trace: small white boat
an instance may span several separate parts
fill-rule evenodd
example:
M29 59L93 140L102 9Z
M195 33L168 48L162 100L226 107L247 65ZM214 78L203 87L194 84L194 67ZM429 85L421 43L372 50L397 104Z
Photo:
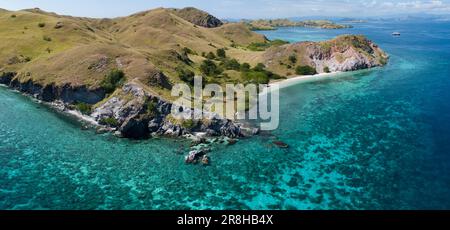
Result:
M402 34L399 32L393 32L392 35L395 36L400 36Z

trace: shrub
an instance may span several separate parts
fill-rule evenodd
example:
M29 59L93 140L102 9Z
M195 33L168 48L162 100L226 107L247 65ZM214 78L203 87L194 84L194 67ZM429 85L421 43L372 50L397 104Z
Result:
M272 79L281 79L282 77L269 71L265 69L266 67L263 63L258 63L254 68L250 70L251 69L242 70L242 77L247 83L260 84L268 84L271 78Z
M50 42L53 40L48 36L44 35L43 38L44 41Z
M177 73L179 77L182 81L187 83L191 85L194 85L194 81L195 73L189 70L181 68L178 68L177 71Z
M249 71L242 73L242 77L247 83L258 84L267 84L269 81L270 80L268 76L265 72Z
M158 115L158 113L157 102L153 100L149 100L148 102L147 100L146 107L146 111L147 115L152 116L150 117L154 117Z
M111 117L107 118L104 118L100 120L100 124L105 125L107 125L112 127L116 127L120 124L119 123L115 118Z
M317 73L315 68L314 68L310 66L297 66L295 72L296 70L296 74L301 75L313 75Z
M83 114L88 115L92 112L92 106L88 104L81 102L79 102L75 104L75 108Z
M251 67L250 64L246 63L244 63L242 64L240 69L242 70L240 71L249 71Z
M217 52L216 50L217 57L222 58L226 58L226 53L225 49L221 48L222 49L217 49Z
M260 43L251 43L247 48L252 51L263 51L272 46L280 46L288 43L288 42L281 40L277 39L272 41Z
M211 60L208 59L203 61L200 67L201 72L206 75L209 76L217 75L222 73L224 71L218 67L217 66L212 60Z
M222 63L222 65L225 69L230 70L234 70L238 71L239 70L241 66L239 62L235 59L225 59Z
M196 55L196 53L189 48L188 47L184 47L183 49L183 53L188 54Z
M276 39L270 42L272 46L279 46L284 45L290 43L288 42L280 39Z
M40 23L38 23L38 27L42 28L46 26L46 24L42 22Z
M181 124L182 127L187 129L191 129L195 127L196 126L196 122L194 120L190 119L185 119L187 120L183 120Z
M262 63L258 63L253 69L254 71L261 72L265 70L266 66Z
M115 69L113 69L109 74L105 76L105 77L101 83L101 87L107 92L105 93L111 93L115 91L115 89L123 83L125 79L125 75L123 71Z
M267 49L267 48L271 46L270 45L269 43L251 43L247 48L252 51L263 51Z
M190 65L192 62L193 64L192 59L191 61L187 53L183 52L182 54L179 54L177 58L184 63L188 65Z
M206 55L207 60L208 59L215 59L216 57L216 55L214 53L210 52Z
M45 49L47 50L46 51L49 53L53 52L52 51L49 47Z
M289 56L289 60L292 64L296 64L297 63L297 59L296 55L291 55Z
M325 66L323 69L324 72L326 73L330 73L331 72L329 68L330 67Z
M13 15L12 13L11 18L16 18L17 17L14 13Z

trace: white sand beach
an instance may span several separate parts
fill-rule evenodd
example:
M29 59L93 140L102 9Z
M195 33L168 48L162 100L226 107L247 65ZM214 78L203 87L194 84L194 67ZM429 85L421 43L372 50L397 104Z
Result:
M277 85L280 89L283 88L293 85L305 82L308 82L320 80L333 77L338 74L343 72L332 72L330 73L323 73L312 75L305 75L293 77L283 80L270 83L269 86L270 87Z

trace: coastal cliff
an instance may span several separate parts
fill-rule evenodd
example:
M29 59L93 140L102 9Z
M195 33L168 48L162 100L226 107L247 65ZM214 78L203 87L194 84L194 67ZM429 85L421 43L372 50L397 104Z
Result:
M314 69L315 73L334 72L343 72L370 68L385 65L388 61L389 56L373 42L361 35L343 35L329 41L317 42L302 42L273 47L267 50L264 55L263 59L268 68L276 72L288 75L301 74L296 72L295 66L307 66Z
M3 41L0 45L0 83L47 102L60 102L66 110L77 110L121 136L132 138L145 138L154 135L181 136L201 132L211 136L224 136L235 138L256 133L257 130L248 129L233 121L217 117L210 120L174 120L170 114L174 99L170 94L172 86L178 83L192 84L193 75L202 76L205 82L223 85L227 83L264 83L289 77L305 66L318 72L347 71L385 65L388 57L376 44L362 36L349 35L322 42L305 42L290 44L284 42L270 41L262 35L253 32L241 23L223 23L213 16L194 8L178 9L160 8L121 18L107 19L96 19L61 16L38 9L33 9L14 12L0 10L0 35Z

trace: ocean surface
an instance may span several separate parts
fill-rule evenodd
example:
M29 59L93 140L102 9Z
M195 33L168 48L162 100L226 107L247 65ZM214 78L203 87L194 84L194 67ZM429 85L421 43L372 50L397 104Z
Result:
M91 130L81 130L79 123L4 87L0 87L0 209L450 209L450 22L387 21L355 24L353 29L329 30L294 28L282 28L276 31L260 32L272 39L279 38L293 42L306 40L321 41L344 33L364 34L381 46L391 57L389 64L384 68L341 74L332 79L299 84L283 89L281 93L281 123L279 129L254 138L241 140L233 146L213 145L212 166L186 165L183 160L190 144L181 140L159 139L136 141L115 138L109 134L100 135ZM290 145L290 149L279 149L271 143L275 140L282 140ZM391 37L393 31L402 32L401 37Z

